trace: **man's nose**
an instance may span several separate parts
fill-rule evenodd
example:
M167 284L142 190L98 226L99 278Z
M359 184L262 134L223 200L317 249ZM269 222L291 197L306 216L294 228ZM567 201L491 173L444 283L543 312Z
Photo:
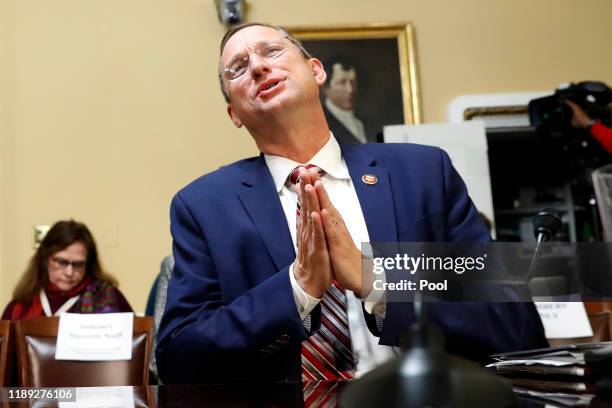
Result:
M252 76L257 77L264 73L269 71L271 67L270 63L264 58L260 56L256 53L251 53L249 59L249 67Z

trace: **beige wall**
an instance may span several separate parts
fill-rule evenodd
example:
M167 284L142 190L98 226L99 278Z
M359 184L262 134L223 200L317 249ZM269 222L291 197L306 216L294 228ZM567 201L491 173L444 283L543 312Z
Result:
M6 303L17 278L32 253L32 229L35 224L47 224L69 216L89 224L100 244L104 264L120 279L121 287L135 309L141 312L161 258L172 250L168 229L168 204L175 191L190 180L227 162L255 153L254 145L245 132L233 129L226 117L216 81L217 44L224 30L217 20L212 0L0 0L0 55L0 304ZM460 94L545 90L569 80L600 79L612 84L611 24L612 4L609 0L572 1L554 0L501 2L486 0L445 1L435 0L391 0L383 2L250 0L249 19L290 25L412 21L416 28L424 119L428 122L443 121L448 103Z
M6 4L0 1L0 303L3 304L6 298L5 293L10 290L4 272L7 260L8 249L5 238L7 229L6 217L7 213L8 197L6 188L7 180L7 173L9 166L10 151L8 140L8 117L7 113L8 103L8 83L6 79L6 72L8 56L8 31L6 21Z

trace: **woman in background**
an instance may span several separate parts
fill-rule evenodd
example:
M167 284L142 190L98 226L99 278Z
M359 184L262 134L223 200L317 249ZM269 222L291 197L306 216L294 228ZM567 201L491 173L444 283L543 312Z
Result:
M63 312L80 313L97 313L132 312L132 308L118 289L116 279L104 271L101 267L95 242L93 236L84 224L71 220L58 222L50 229L32 258L25 272L13 292L13 299L7 306L2 316L2 320L13 320L26 319L44 316L56 316Z

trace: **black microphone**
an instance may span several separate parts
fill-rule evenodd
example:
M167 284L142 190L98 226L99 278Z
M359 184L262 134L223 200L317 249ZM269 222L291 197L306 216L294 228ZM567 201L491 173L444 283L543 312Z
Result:
M558 234L562 225L561 217L557 211L553 209L545 209L536 214L533 220L534 236L536 237L538 246L542 242L548 242Z
M529 286L530 282L535 275L537 267L536 266L540 256L541 243L548 242L558 234L561 228L562 224L561 218L557 210L548 208L550 209L544 209L537 213L533 219L533 231L536 238L536 244L526 277L526 282Z

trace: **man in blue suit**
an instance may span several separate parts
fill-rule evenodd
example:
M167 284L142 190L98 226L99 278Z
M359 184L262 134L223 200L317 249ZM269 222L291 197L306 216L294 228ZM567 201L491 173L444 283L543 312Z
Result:
M299 380L310 366L304 350L313 338L329 332L329 314L325 306L331 292L345 296L344 323L348 320L349 352L354 367L339 373L349 378L376 365L376 357L391 350L370 342L365 324L385 344L397 344L399 336L413 321L410 304L392 303L362 287L360 243L416 241L486 242L490 238L447 155L437 148L413 145L340 145L331 136L319 98L319 90L326 78L324 67L283 30L268 25L248 24L232 28L222 40L219 66L220 80L230 118L237 127L246 127L262 154L224 167L198 179L177 193L171 205L171 225L175 263L164 316L160 327L157 354L160 377L164 383L208 383ZM449 350L477 360L491 353L545 345L543 329L532 304L430 303L428 315L444 330ZM344 326L337 325L330 335L342 340ZM293 170L302 163L316 168Z

